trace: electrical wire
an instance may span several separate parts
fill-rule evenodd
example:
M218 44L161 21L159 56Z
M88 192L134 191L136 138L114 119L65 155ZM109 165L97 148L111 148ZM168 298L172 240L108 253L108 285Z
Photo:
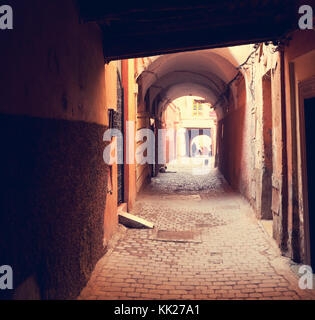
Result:
M213 109L216 109L216 106L220 103L222 99L226 98L227 93L230 91L230 87L234 81L235 82L238 79L240 75L242 75L241 71L239 70L243 69L244 66L248 64L248 62L252 57L258 50L260 46L260 44L255 44L254 46L254 50L252 51L244 62L237 67L236 68L238 71L234 78L230 81L227 83L226 88L219 96L219 97L215 103L213 105Z

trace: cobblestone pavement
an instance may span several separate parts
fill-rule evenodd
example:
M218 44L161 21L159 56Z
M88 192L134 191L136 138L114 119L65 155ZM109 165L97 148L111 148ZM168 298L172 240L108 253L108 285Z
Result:
M98 263L87 286L81 293L78 299L112 299L116 300L141 299L151 300L156 299L203 299L207 300L220 299L314 299L313 291L299 289L297 276L291 271L288 259L281 256L275 244L255 218L253 213L245 200L237 194L231 191L218 171L214 168L206 175L193 175L188 166L169 166L167 172L153 179L152 182L140 196L132 213L155 223L154 230L120 228L119 239L116 244Z

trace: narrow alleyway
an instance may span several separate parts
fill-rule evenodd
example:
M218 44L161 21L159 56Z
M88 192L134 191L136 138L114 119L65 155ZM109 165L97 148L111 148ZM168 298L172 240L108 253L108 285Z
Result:
M121 228L120 237L115 246L99 261L87 286L81 293L79 299L217 299L295 299L308 298L308 293L299 289L297 277L292 273L287 259L282 257L275 244L254 216L247 202L231 190L217 169L211 169L206 175L196 175L189 164L175 165L168 166L166 173L160 173L141 194L132 213L155 223L154 230L141 230Z

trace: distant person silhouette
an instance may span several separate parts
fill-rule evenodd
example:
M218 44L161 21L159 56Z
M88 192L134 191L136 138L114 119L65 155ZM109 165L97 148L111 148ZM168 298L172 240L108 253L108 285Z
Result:
M196 153L197 147L196 149L196 145L194 142L192 145L192 156L194 157Z

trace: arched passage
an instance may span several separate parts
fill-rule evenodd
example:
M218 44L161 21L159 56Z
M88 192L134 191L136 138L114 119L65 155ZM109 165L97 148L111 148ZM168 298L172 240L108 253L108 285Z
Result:
M155 119L157 129L165 128L163 121L163 115L167 107L174 101L180 97L187 96L195 96L202 97L205 103L209 104L216 113L217 119L215 148L211 153L215 159L215 164L233 187L240 191L250 189L245 185L250 183L250 173L246 171L249 167L250 155L244 158L243 153L245 146L248 142L243 140L246 110L246 72L239 67L248 57L248 47L244 46L234 49L228 48L178 53L149 58L145 59L142 68L138 70L137 82L139 87L138 101L145 106L151 117ZM241 174L240 168L245 160L245 170ZM160 165L159 163L155 171L157 173Z
M13 31L3 31L1 86L1 134L3 138L1 163L2 191L0 258L14 270L14 291L4 291L10 296L21 297L21 290L30 294L38 279L39 297L51 299L74 298L88 279L99 257L109 248L108 241L117 226L116 168L103 162L104 132L112 123L112 110L123 110L123 119L135 120L142 128L158 122L168 101L187 92L204 97L215 106L219 121L217 162L228 181L251 201L259 216L263 216L261 191L264 180L268 180L269 200L266 205L274 220L273 235L283 253L301 262L314 265L314 243L307 239L314 223L312 217L311 180L312 171L305 165L313 165L307 152L311 149L307 136L313 137L306 123L314 94L314 31L297 30L298 8L303 1L290 1L284 6L282 1L232 1L228 0L198 1L165 1L123 4L80 0L58 0L47 2L9 0L18 19ZM132 248L125 247L117 256L128 260L113 260L113 269L104 273L113 276L122 266L131 265L132 282L148 277L155 280L161 275L160 286L167 276L185 285L193 277L204 284L209 278L207 273L200 279L192 262L201 261L199 270L203 270L202 258L212 250L193 256L185 250L173 250L166 254L147 246L148 241L136 242L129 238ZM277 271L266 262L261 268L262 255L250 247L244 247L243 234L253 235L244 244L257 243L257 233L248 231L248 225L240 233L236 222L236 241L229 246L242 251L244 255L235 269L235 280L242 279L244 267L253 266L248 272L255 280ZM135 83L136 57L189 50L261 42L247 70L240 70L252 47L245 48L246 57L232 48L149 58L139 76L139 105L136 100L138 92ZM142 167L125 165L126 191L136 192L135 174L140 187L147 172ZM104 66L104 61L132 57L121 65ZM117 95L116 80L117 70L122 77L123 91ZM176 267L176 263L191 268L188 278ZM185 203L182 209L187 214L183 226L190 227L191 219ZM148 298L145 283L138 296ZM144 268L136 275L135 258ZM205 291L210 295L214 281L210 280ZM277 283L273 281L270 297L274 296ZM233 267L234 260L228 260L225 269ZM188 179L177 187L190 187ZM142 74L150 77L141 85ZM120 277L124 286L130 277ZM165 212L164 220L169 223L169 212ZM216 263L206 261L210 270ZM130 208L133 201L124 197ZM266 148L265 141L272 144L272 148ZM161 256L169 258L160 264ZM128 274L124 268L119 276ZM253 282L250 289L259 287ZM118 292L117 297L128 297ZM134 115L139 106L140 115ZM126 140L134 140L131 134ZM160 198L156 207L160 209Z

